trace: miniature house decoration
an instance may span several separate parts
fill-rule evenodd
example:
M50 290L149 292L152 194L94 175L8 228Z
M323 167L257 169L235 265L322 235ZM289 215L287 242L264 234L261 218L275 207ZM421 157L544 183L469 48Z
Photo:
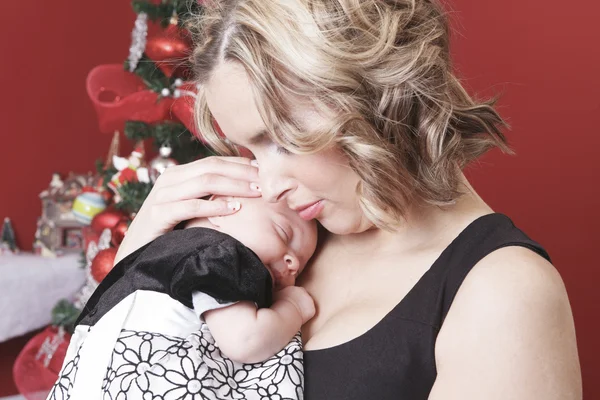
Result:
M95 177L90 173L86 175L69 174L67 178L63 181L58 173L54 173L49 187L39 195L42 203L42 215L38 219L35 237L34 250L39 254L52 257L67 253L81 253L84 249L83 224L76 219L72 211L73 202L78 195L82 193L84 186L91 186Z

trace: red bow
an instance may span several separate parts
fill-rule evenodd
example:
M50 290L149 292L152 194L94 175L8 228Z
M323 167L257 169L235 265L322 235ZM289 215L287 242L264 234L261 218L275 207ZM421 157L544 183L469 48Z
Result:
M88 94L95 108L98 118L100 131L104 133L112 133L116 130L122 130L126 121L130 120L154 123L166 120L178 120L200 140L201 136L194 125L193 112L194 97L187 95L182 96L176 99L170 96L159 99L159 95L145 86L141 78L134 74L124 70L122 64L108 64L95 67L88 75L86 85ZM195 86L191 83L186 83L179 88L184 93L195 93Z

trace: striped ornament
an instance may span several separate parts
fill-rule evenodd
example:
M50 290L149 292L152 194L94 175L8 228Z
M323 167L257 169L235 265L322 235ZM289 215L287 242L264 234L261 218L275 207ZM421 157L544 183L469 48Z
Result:
M106 204L101 194L96 192L84 192L75 199L73 204L72 211L77 221L87 225L91 224L92 218L106 208Z

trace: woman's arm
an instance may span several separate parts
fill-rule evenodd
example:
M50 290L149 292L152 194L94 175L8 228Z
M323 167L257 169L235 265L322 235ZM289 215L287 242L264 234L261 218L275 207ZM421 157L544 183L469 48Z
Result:
M528 249L517 247L508 247L494 252L482 260L469 274L459 290L438 337L436 345L436 361L438 376L428 400L540 400L578 400L582 398L582 386L573 319L565 287L558 273L551 264Z
M253 302L245 301L238 302L230 306L205 312L203 316L215 341L224 355L237 362L244 363L254 363L263 361L271 357L285 347L305 322L312 318L315 312L313 300L304 288L291 286L274 293L274 302L270 308L257 309Z

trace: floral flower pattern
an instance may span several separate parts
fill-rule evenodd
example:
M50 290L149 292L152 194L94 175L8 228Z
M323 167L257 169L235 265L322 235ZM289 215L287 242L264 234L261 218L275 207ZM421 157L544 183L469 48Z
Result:
M71 359L63 361L63 366L60 372L57 380L53 386L47 398L49 400L68 400L70 396L69 394L77 375L80 356L80 352L84 342L83 340L78 340L75 336L71 339L70 346L76 347L75 356ZM83 333L79 328L75 333L75 335L80 334L84 336L89 332L89 328L86 328Z
M211 334L205 328L183 338L165 335L159 333L122 330L114 349L100 389L104 400L125 400L129 399L152 400L239 400L243 399L256 400L293 400L302 399L303 375L301 342L299 332L283 350L263 363L247 364L239 364L222 355ZM78 354L71 360L66 360L61 374L48 399L53 400L69 400L69 392L76 374Z

